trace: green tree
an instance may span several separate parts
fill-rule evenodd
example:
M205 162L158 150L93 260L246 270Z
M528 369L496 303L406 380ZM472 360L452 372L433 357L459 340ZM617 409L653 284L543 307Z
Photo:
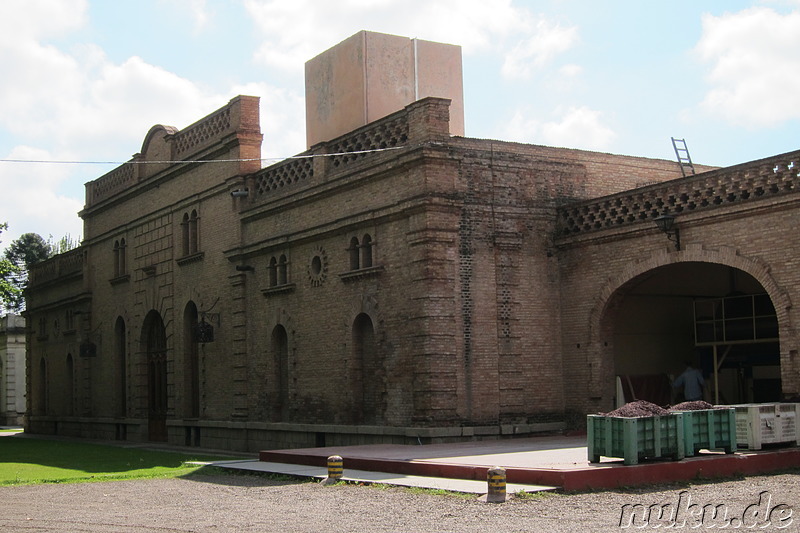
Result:
M54 247L36 233L25 233L11 243L5 252L5 260L11 263L16 271L7 278L14 287L14 291L6 305L9 310L16 312L24 310L25 304L23 292L27 286L28 272L34 265L53 256L54 252Z
M0 310L4 313L13 310L21 295L21 290L14 281L20 273L18 267L11 261L3 257L0 261ZM7 223L0 223L0 234L8 228Z
M73 239L71 235L67 234L55 242L52 235L49 236L47 243L50 248L52 255L60 254L75 249L80 245L79 240Z
M49 258L53 255L53 250L51 245L43 238L39 234L33 233L25 233L11 243L5 253L5 258L13 262L18 266L29 269L34 265Z

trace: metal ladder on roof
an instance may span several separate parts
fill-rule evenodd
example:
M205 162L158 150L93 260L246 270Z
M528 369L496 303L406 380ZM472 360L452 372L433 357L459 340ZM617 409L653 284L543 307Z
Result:
M671 137L674 150L683 175L684 177L695 174L695 170L686 144L685 139L678 139Z

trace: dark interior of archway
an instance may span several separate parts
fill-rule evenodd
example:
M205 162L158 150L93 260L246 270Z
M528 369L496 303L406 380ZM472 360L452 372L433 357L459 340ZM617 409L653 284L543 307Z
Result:
M729 331L724 343L719 335L697 339L695 326L704 318L695 310L708 308L694 303L708 299L726 298L728 316L735 302L757 300L752 295L764 295L765 291L762 285L746 272L723 265L708 263L679 263L652 270L634 279L619 290L613 316L615 372L625 400L644 399L661 405L677 403L683 399L681 390L672 388L669 383L686 368L685 362L691 360L701 368L706 378L706 399L714 404L713 351L716 343L718 367L719 402L728 404L777 401L781 398L779 343L775 339L777 335L777 321L774 317L774 308L767 296L761 296L760 301L767 301L757 311L769 334L748 338L749 332L734 342L729 342L733 336Z

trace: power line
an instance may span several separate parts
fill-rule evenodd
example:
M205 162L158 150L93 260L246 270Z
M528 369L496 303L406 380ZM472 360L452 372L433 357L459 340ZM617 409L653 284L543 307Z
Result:
M66 164L107 165L112 164L116 165L133 164L137 165L148 164L182 164L248 162L257 161L263 162L268 161L280 161L292 159L304 159L320 157L329 157L359 154L373 153L403 149L409 146L398 146L396 147L378 148L374 149L332 153L298 155L286 157L258 158L217 159L207 160L170 160L136 161L132 160L124 161L92 161L70 160L44 160L22 159L0 159L0 163L45 164Z

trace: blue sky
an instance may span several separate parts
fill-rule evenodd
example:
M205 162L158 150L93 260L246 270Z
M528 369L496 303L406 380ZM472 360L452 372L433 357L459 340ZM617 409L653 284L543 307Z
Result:
M410 0L2 0L0 8L0 159L51 161L125 161L138 151L149 128L157 123L183 128L240 94L260 95L265 158L282 158L305 150L303 62L363 29L461 45L463 52L466 136L501 139L675 160L670 137L685 138L694 162L725 166L800 149L800 0ZM10 223L0 248L24 232L77 237L83 233L78 213L84 202L84 184L117 165L0 162L0 220Z

